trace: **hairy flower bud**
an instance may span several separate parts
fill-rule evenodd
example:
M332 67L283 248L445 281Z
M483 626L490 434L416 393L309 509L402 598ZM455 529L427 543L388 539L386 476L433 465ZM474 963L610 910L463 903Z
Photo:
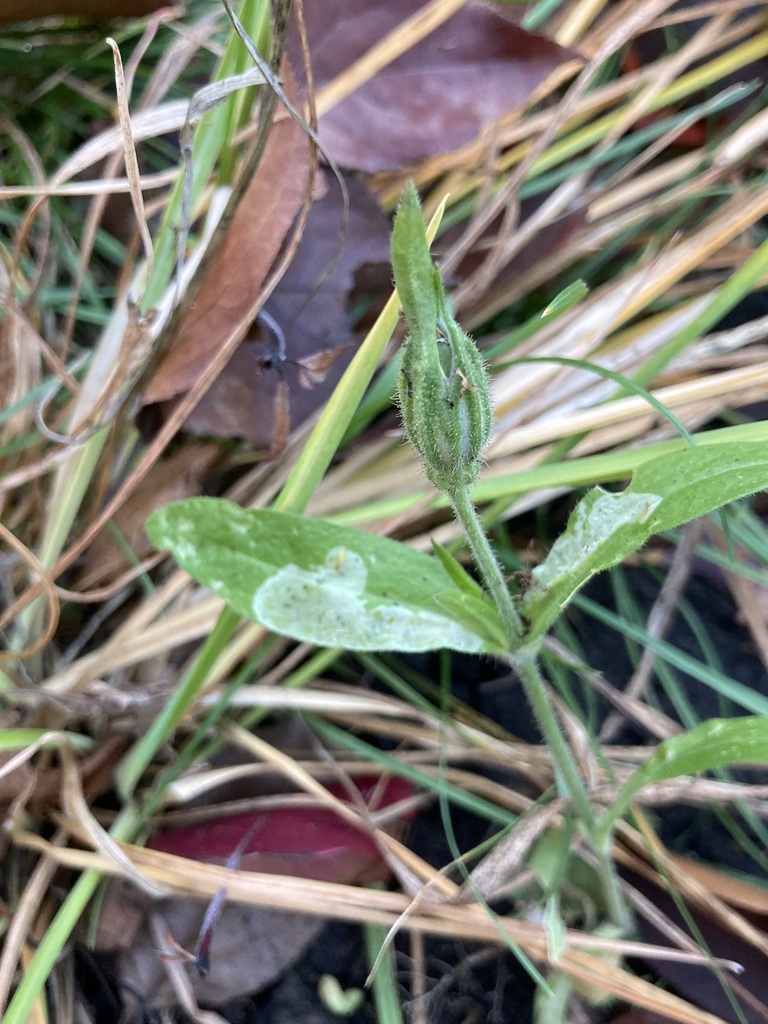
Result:
M482 453L489 440L492 423L492 412L487 374L480 354L471 338L450 319L441 318L436 332L430 339L419 339L412 333L405 343L399 375L399 404L407 436L421 457L427 476L438 489L449 493L474 482L480 470Z
M492 410L488 378L482 358L473 341L455 322L449 312L439 270L431 264L419 202L413 185L405 191L395 222L392 247L395 280L411 333L405 343L399 374L399 404L407 436L421 457L428 478L440 490L451 493L474 482L480 470L482 453L489 440L492 424Z

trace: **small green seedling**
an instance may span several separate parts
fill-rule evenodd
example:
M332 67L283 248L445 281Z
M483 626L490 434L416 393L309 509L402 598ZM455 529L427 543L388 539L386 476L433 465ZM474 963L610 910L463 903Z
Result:
M318 982L318 994L323 1005L333 1013L340 1017L350 1017L359 1010L365 998L364 990L357 988L343 989L335 975L322 974Z
M232 610L281 634L318 645L359 650L420 651L439 648L504 656L517 671L554 761L559 794L571 803L579 830L592 847L612 935L627 929L628 917L610 858L612 828L642 786L659 780L747 760L766 761L768 726L762 718L708 723L687 735L668 740L625 784L612 808L598 814L550 702L537 658L541 639L579 588L595 573L617 564L655 534L717 510L729 502L768 487L768 442L702 444L640 464L627 488L618 494L594 487L577 505L564 532L541 565L532 571L532 583L524 595L510 593L470 496L492 428L491 395L484 361L474 343L452 317L439 271L432 263L417 192L411 184L405 190L394 222L392 260L397 290L409 328L399 368L398 393L405 432L420 457L428 479L449 499L485 588L480 588L448 553L437 547L432 557L391 540L285 511L247 511L222 500L194 499L169 506L151 515L146 528L154 544L171 552L182 567L221 596ZM548 904L553 915L559 905L555 891ZM557 929L550 919L548 933L556 941Z

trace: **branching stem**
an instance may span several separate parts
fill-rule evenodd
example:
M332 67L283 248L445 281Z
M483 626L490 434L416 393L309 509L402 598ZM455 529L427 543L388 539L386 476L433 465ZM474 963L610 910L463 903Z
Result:
M455 514L463 529L475 563L500 614L512 665L520 677L526 697L551 753L560 793L573 802L587 836L591 838L595 830L596 818L581 775L552 708L540 670L535 649L523 643L523 628L521 620L470 495L469 487L458 487L448 496ZM598 867L609 912L615 923L623 928L626 924L627 914L610 856L605 850L597 849Z

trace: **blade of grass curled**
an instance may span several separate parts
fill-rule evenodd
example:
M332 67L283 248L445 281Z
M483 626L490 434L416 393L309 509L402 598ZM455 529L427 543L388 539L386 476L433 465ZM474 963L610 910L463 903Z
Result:
M629 378L608 368L587 360L555 356L544 356L542 357L525 357L498 364L497 369L503 369L518 364L555 364L591 373L616 383L621 389L621 395L627 392L643 399L674 427L689 446L694 447L696 443L693 437L679 418L661 401L633 378Z

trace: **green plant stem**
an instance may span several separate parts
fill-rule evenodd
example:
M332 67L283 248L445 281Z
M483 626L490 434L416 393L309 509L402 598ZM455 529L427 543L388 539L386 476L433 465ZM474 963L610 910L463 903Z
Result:
M612 854L612 835L605 846L601 847L597 846L594 850L597 860L596 870L601 880L603 894L606 900L606 909L611 922L617 927L619 936L627 935L631 930L632 917L620 888Z
M462 527L470 547L474 561L480 571L487 588L500 614L510 655L516 653L521 646L523 637L523 628L521 619L512 599L473 502L469 487L459 487L447 495L455 515Z
M595 824L595 815L590 803L581 777L548 699L535 654L530 648L523 648L512 656L512 664L519 675L528 701L552 755L559 790L562 795L572 800L580 818L587 831L591 833Z
M559 791L573 802L588 837L592 839L597 821L581 776L550 703L540 671L535 646L524 644L522 623L467 487L460 487L448 496L455 514L465 533L473 558L498 609L504 629L512 666L520 677L524 691L553 759ZM595 850L608 911L613 921L623 929L627 923L627 912L617 882L608 847L603 843Z
M456 489L449 497L456 516L464 531L476 564L500 614L512 663L520 676L527 698L553 757L561 792L573 801L586 827L591 830L595 819L582 780L549 701L538 667L535 651L529 646L524 645L522 623L470 495L469 487Z

